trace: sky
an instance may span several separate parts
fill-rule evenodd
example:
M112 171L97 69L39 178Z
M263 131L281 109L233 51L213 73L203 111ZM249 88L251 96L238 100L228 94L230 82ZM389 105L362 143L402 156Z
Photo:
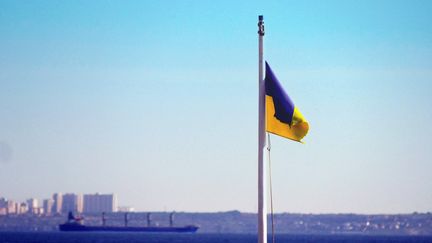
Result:
M167 211L210 212L237 210L248 212L257 212L258 39L257 20L261 13L265 21L264 55L288 93L311 126L304 145L272 135L272 171L274 208L276 212L311 213L404 213L432 211L432 154L430 138L432 133L432 1L120 1L0 1L0 196L21 202L31 197L44 199L56 192L93 193L116 193L120 205L131 206L140 211Z

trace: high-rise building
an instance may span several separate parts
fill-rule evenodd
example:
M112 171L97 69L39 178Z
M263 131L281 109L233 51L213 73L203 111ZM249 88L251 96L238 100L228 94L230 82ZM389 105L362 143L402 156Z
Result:
M23 203L19 204L18 212L19 214L23 214L28 212L28 205L26 203Z
M95 193L97 194L88 194L84 195L84 208L83 212L88 213L92 213L111 212L116 212L117 210L117 198L115 194L101 194Z
M7 206L7 199L3 197L0 197L0 208L2 211L3 213L3 210L5 215L7 210L7 208L6 210Z
M38 200L35 198L31 198L27 200L28 210L31 213L36 213L36 212L38 209Z
M2 197L1 199L0 197L0 215L6 215L7 213L7 199Z
M72 212L77 213L81 213L83 208L83 206L82 195L70 193L68 194L64 194L62 198L62 208L61 212L64 213Z
M55 214L56 213L61 213L62 211L62 204L63 200L62 200L63 198L61 193L55 193L52 198L54 201L53 207L51 211L51 212Z
M7 203L7 214L17 214L17 203L13 202L15 201L9 200Z
M15 201L15 206L16 214L20 214L20 203L16 202Z
M8 201L6 198L2 197L0 199L0 208L6 208L7 204L7 200Z
M81 194L77 194L77 212L82 213L83 211L83 195Z
M52 213L53 208L54 204L54 200L52 199L47 199L43 200L43 210L46 215L51 215Z

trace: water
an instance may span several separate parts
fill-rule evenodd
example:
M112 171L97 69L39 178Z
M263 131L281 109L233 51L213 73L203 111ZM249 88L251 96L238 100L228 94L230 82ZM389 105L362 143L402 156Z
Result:
M113 233L100 232L96 233L82 232L59 232L45 233L23 232L0 232L0 243L93 243L112 243L116 242L137 243L230 243L257 243L257 236L253 234L206 234L202 233L194 234L182 234L170 233L166 234L154 233ZM309 242L332 243L342 243L346 242L353 243L361 242L386 243L399 243L403 242L414 243L432 243L432 236L375 236L353 235L294 235L282 234L276 236L276 243L304 243Z

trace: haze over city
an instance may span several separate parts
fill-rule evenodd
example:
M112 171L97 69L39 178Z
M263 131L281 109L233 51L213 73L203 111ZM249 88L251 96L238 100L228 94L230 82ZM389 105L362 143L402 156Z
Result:
M302 144L272 136L272 163L275 212L318 213L404 213L432 211L431 149L432 95L432 1L274 1L266 3L255 1L168 1L164 2L122 1L1 1L0 7L0 196L21 202L31 198L50 198L54 192L92 194L96 192L117 195L119 205L133 206L137 211L169 211L210 212L234 210L249 212L257 211L257 35L257 15L264 14L266 27L265 56L288 93L310 123L310 131Z

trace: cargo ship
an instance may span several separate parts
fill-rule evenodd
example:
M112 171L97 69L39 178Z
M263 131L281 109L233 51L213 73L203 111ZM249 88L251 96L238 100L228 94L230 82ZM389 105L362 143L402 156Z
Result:
M173 213L170 214L170 226L151 226L151 221L150 212L147 216L147 226L128 226L128 213L125 214L125 226L105 226L106 222L105 213L102 214L102 226L87 226L83 224L83 217L74 217L73 213L69 211L67 222L59 225L59 231L89 231L122 232L151 232L182 233L194 233L200 228L196 225L178 226L173 226Z

